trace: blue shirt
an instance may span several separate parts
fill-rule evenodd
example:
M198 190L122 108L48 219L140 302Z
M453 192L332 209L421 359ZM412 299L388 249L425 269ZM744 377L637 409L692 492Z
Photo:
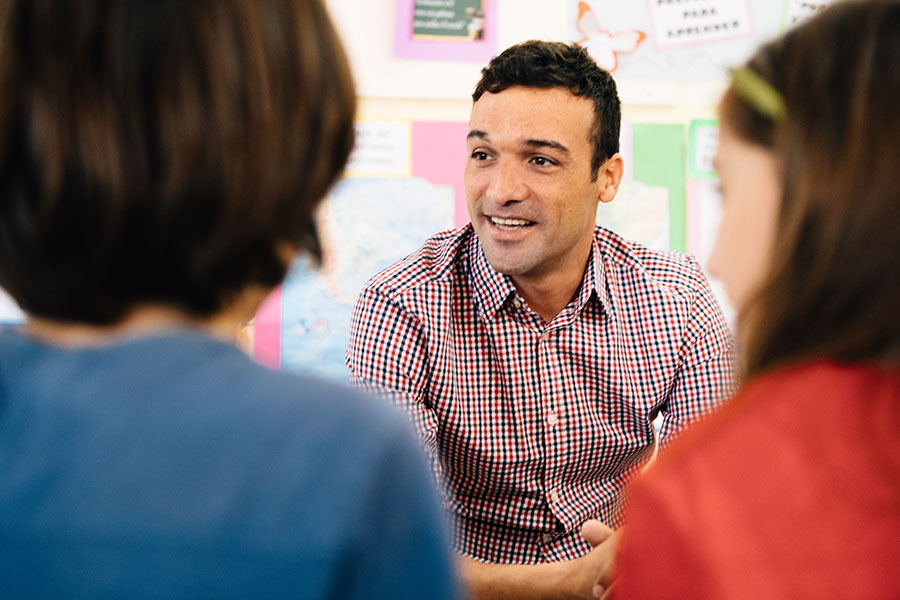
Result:
M440 509L419 449L401 416L340 386L263 368L229 345L194 332L180 331L93 348L62 349L37 342L8 327L0 332L0 596L88 598L288 597L299 598L452 598L457 592Z

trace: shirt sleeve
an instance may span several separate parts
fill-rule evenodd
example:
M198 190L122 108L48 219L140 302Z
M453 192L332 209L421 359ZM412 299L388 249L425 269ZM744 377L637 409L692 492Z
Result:
M689 257L697 286L680 351L680 368L667 399L661 410L663 418L660 433L660 447L665 450L686 427L712 412L733 395L735 383L735 362L733 338L727 326L721 309L706 278L695 261Z
M422 325L415 316L379 290L366 286L358 299L351 322L346 361L349 371L351 385L364 391L377 393L405 409L412 419L433 469L437 482L441 481L442 473L436 446L437 420L427 397L428 367L427 345Z

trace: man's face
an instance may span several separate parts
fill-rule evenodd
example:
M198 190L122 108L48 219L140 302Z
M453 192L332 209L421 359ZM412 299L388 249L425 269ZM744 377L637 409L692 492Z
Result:
M555 273L582 274L588 257L598 202L613 200L619 177L608 173L607 163L601 166L597 179L592 181L591 161L593 148L590 135L594 117L593 103L589 99L575 96L563 88L530 88L515 86L496 94L486 93L473 105L467 144L469 158L465 171L465 186L469 216L484 249L485 256L494 269L510 276L518 283L547 281L547 275ZM621 159L617 154L614 160L621 170Z

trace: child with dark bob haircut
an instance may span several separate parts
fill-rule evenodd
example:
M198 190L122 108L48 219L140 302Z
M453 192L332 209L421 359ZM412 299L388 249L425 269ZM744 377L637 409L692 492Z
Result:
M430 475L404 419L342 387L262 368L234 347L233 333L283 277L297 252L320 256L313 213L342 170L353 143L355 95L346 57L321 0L153 0L0 1L0 283L28 314L25 324L0 329L0 596L88 598L271 597L320 598L449 598L455 594L454 575Z

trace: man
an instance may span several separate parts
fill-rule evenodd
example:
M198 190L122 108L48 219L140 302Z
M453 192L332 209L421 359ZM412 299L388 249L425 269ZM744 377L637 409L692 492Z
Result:
M293 256L302 249L320 257L314 215L321 199L341 172L352 146L355 95L344 51L321 0L126 1L90 0L47 2L11 0L0 3L0 282L29 315L26 324L0 330L0 598L455 598L454 570L430 473L405 419L345 388L264 368L236 349L232 334L283 277Z
M688 256L645 249L595 225L598 203L613 201L622 177L623 161L618 152L620 105L613 79L578 46L532 41L511 47L490 62L473 94L465 183L471 225L431 237L420 250L373 278L362 292L355 311L347 357L352 379L359 386L389 393L411 412L446 491L445 503L456 520L456 548L464 557L465 574L476 595L523 597L561 594L560 580L585 590L578 574L597 567L585 565L590 546L579 531L583 522L595 518L615 526L620 522L622 488L653 453L653 417L662 413L661 445L665 447L683 427L714 408L731 390L732 343L720 310L698 265Z

